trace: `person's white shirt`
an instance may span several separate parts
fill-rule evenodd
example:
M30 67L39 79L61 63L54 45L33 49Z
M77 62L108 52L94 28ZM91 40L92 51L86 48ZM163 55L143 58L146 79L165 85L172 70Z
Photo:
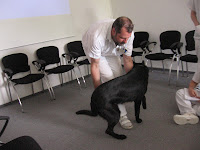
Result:
M200 21L200 0L189 0L188 2L188 6L191 11L195 11L196 12L196 16L199 23ZM199 25L195 27L195 33L194 38L199 40L200 38L200 25Z
M200 21L200 0L189 0L188 3L188 5L189 9L196 12L197 20Z
M86 54L88 58L92 58L97 59L101 58L102 55L104 57L109 56L120 56L122 53L123 52L118 49L120 49L114 42L111 37L111 33L112 25L114 21L113 19L108 19L110 20L105 20L94 24L89 28L83 36L82 38L82 42L85 53ZM131 36L128 40L126 44L123 45L127 51L124 54L128 56L131 56L132 52L134 35L134 32L132 32Z

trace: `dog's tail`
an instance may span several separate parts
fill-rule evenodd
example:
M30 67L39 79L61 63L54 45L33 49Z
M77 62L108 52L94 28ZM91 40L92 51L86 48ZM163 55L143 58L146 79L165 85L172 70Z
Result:
M89 110L79 110L81 111L77 111L76 114L79 115L79 114L84 115L93 116L97 116L98 114Z
M144 96L142 100L142 103L143 109L146 109L146 97Z

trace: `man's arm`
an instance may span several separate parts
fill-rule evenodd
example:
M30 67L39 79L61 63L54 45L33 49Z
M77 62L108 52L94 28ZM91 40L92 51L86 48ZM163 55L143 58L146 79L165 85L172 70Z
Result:
M192 10L191 13L191 18L195 26L199 25L199 23L197 19L196 12Z
M126 56L128 55L123 54L124 66L126 73L130 71L133 67L133 61L131 56Z
M189 88L188 88L190 96L193 97L197 97L197 95L194 89L197 85L199 83L197 83L192 80L191 81L189 85Z
M96 88L101 84L100 77L99 63L99 59L97 59L91 58L91 73L93 81L94 87L95 88Z

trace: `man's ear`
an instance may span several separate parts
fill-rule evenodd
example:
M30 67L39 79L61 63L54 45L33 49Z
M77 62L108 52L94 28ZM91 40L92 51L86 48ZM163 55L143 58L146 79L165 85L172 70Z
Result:
M114 35L112 36L116 35L116 31L114 27L113 27L111 31L111 35Z

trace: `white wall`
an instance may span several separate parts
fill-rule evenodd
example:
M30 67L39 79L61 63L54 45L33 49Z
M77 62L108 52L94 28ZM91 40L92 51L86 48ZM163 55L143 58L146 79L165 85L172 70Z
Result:
M7 55L14 53L24 53L28 55L29 59L29 63L31 67L32 72L37 72L35 68L31 64L32 61L36 59L35 52L38 48L51 45L57 46L59 49L60 55L65 52L64 51L64 45L69 42L72 41L77 40L81 40L82 35L87 28L93 23L99 20L110 18L112 18L112 14L110 2L109 0L100 0L102 1L96 0L70 0L70 8L72 13L73 19L73 23L75 27L75 36L73 37L58 40L41 43L22 47L14 48L2 51L0 51L0 58ZM2 66L0 69L0 105L10 102L7 91L6 90L6 83L4 80L2 73ZM19 92L21 98L32 94L31 86L29 85L20 85L16 87ZM49 75L50 79L53 86L59 85L60 84L59 80L58 75ZM39 80L38 82L34 83L34 92L38 92L42 90L41 83ZM65 74L65 82L69 81L70 79L68 75L69 74ZM13 93L12 95L16 100L16 97ZM87 70L85 67L85 72L87 72Z
M135 25L134 30L137 31L145 31L149 32L150 36L150 41L157 41L157 45L155 49L155 52L159 52L159 36L161 32L168 30L177 30L181 32L182 36L181 40L184 44L182 51L185 52L185 36L186 32L187 32L194 29L194 26L191 20L190 15L190 11L187 6L187 4L188 0L122 0L124 1L118 0L111 0L112 9L114 18L118 17L119 16L127 16L132 20ZM161 62L157 62L153 61L153 67L162 68ZM196 64L189 64L189 69L190 71L194 71L196 67ZM165 61L165 68L169 68L170 61ZM173 69L176 69L176 64L174 63Z

